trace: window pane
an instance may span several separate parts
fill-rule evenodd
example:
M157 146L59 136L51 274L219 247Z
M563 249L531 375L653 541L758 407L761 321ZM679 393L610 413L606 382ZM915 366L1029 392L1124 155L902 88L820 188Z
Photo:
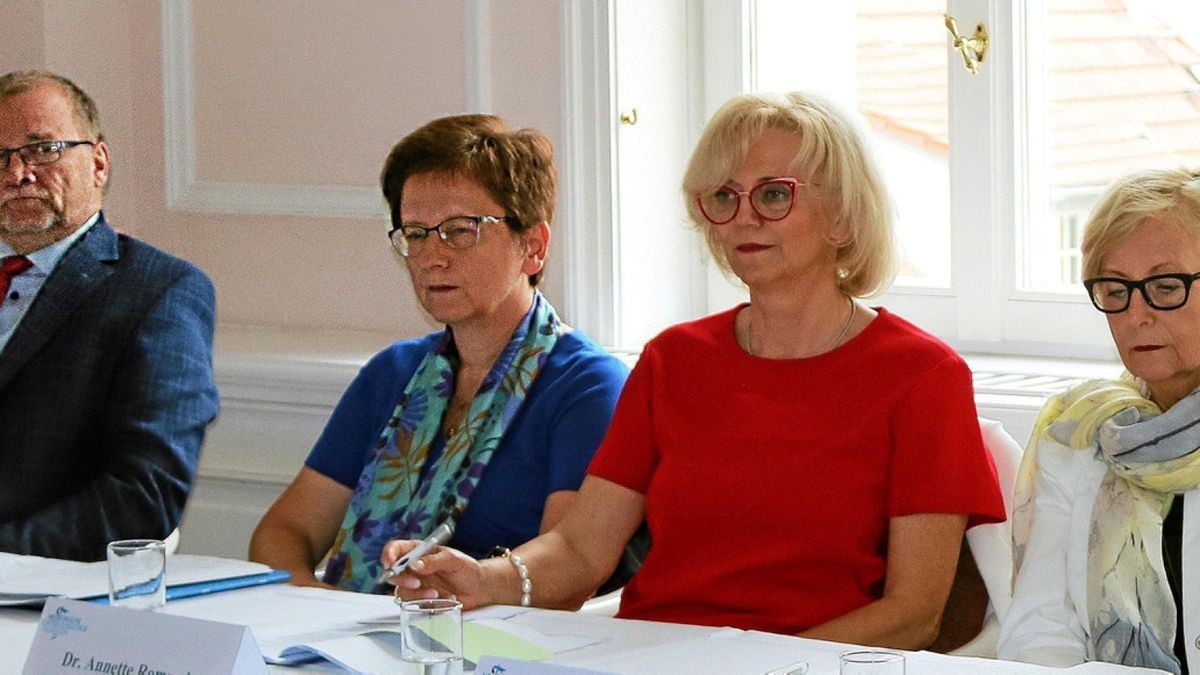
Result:
M1048 0L1030 4L1029 26L1030 176L1031 211L1021 257L1020 286L1026 290L1080 293L1080 243L1083 225L1101 193L1113 179L1135 170L1200 164L1200 3L1169 0Z
M942 19L946 0L858 0L854 2L797 2L793 0L757 0L755 11L755 87L760 91L813 90L860 114L898 211L897 228L903 256L897 284L939 287L949 287L951 266L949 209L947 79L946 37Z

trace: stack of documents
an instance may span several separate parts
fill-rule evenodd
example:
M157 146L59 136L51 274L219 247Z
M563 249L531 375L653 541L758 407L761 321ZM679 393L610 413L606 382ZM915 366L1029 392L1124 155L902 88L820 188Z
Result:
M549 635L519 625L508 620L531 610L522 607L496 606L469 613L463 624L463 643L464 668L473 669L483 656L489 655L528 661L541 661L561 653L602 642L603 637L582 635ZM400 659L399 617L394 613L389 617L361 620L354 634L315 640L289 645L274 655L266 645L263 649L266 662L277 665L300 665L322 658L354 672L382 672L394 668Z
M393 597L286 585L273 585L197 598L167 605L163 612L194 618L237 623L251 627L266 662L276 665L295 665L324 660L353 672L394 672L400 663L399 612ZM574 616L568 613L519 607L495 606L464 613L464 656L467 663L476 662L485 654L533 661L545 659L605 641L604 635L596 635L586 628L550 631L521 625L521 619L530 615Z
M76 599L93 599L106 602L108 591L107 561L89 563L4 553L0 553L0 606L41 605L48 597L66 597ZM168 556L166 567L167 600L288 580L289 574L258 563L202 556L181 554Z

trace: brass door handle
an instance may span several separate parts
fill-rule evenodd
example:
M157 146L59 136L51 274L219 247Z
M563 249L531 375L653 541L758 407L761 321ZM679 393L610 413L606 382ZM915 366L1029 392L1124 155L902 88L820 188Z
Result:
M964 60L964 65L971 75L976 75L980 64L987 53L989 41L987 32L983 23L979 23L973 36L965 39L958 31L955 19L950 14L944 14L945 25L952 38L952 48L961 54Z

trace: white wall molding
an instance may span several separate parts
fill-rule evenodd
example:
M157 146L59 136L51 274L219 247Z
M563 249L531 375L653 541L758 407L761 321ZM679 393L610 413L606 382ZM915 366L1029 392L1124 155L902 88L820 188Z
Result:
M284 215L365 219L386 218L388 213L376 188L361 187L201 182L197 175L197 148L195 132L192 0L162 0L163 87L164 91L164 147L166 199L168 209L180 211L266 215Z
M467 0L465 15L465 47L467 82L467 104L469 110L479 113L492 113L492 105L490 18L490 0Z
M195 485L185 514L183 551L234 557L244 557L252 531L268 507L296 475L349 383L367 360L394 340L386 334L358 331L298 330L225 324L218 327L214 352L214 374L221 397L221 414L207 434Z
M239 559L246 558L251 535L261 517L286 486L273 480L258 480L208 475L200 475L193 488L180 528L182 536L180 552Z
M191 55L192 49L191 0L161 0L163 67L164 122L164 157L166 200L169 208L176 208L179 203L190 198L196 182L195 169L194 110Z
M202 181L197 176L197 141L195 133L195 103L193 49L193 0L161 0L162 26L164 117L164 151L166 202L170 210L194 212L366 219L386 219L389 215L377 188L318 185L261 184ZM488 0L468 0L466 7L466 37L463 48L467 66L466 100L473 111L488 112L492 104L492 88L490 64L490 9Z
M198 474L203 478L217 478L287 485L298 471L341 396L366 360L390 341L382 336L346 332L304 331L223 325L219 327L214 352L214 374L221 397L221 415L209 430Z
M616 343L620 309L616 300L620 295L614 223L617 201L614 163L616 158L614 63L612 49L613 9L611 0L565 2L563 9L563 132L561 193L564 228L567 277L565 293L570 322L601 344L612 345Z

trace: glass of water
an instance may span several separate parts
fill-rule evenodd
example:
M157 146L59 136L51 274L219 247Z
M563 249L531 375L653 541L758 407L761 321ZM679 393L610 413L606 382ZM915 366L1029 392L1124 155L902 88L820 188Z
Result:
M406 601L396 599L401 609L401 657L407 667L406 672L424 675L461 675L463 671L463 641L462 606L460 602L444 598Z
M134 609L151 610L164 606L166 601L165 590L166 547L163 541L152 539L133 539L109 542L107 549L110 605Z
M885 650L857 650L840 654L840 675L905 675L905 659L903 654L898 652Z

